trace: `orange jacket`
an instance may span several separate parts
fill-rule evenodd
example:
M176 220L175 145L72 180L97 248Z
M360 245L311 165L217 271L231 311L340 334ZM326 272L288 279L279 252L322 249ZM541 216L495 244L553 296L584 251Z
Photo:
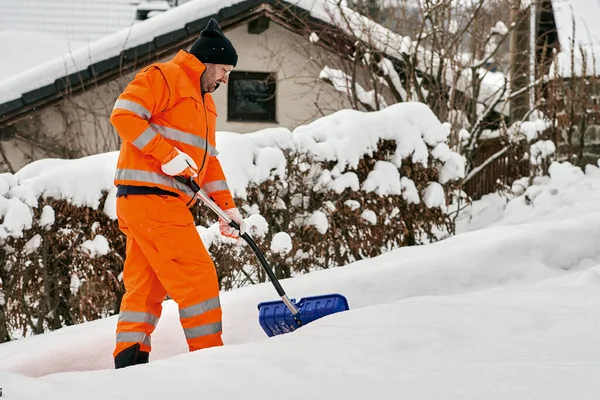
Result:
M122 140L114 183L118 185L155 186L179 194L180 198L187 203L192 199L193 193L188 187L162 172L161 167L163 161L175 146L192 157L200 170L197 182L208 195L224 210L235 206L217 155L215 136L217 111L210 94L202 95L200 91L200 79L205 67L196 57L182 49L173 59L167 62L153 64L137 74L118 98L113 109L110 120Z

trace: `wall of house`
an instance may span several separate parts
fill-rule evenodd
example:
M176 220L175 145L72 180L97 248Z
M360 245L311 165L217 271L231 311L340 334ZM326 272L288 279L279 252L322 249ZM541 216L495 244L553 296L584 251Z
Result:
M328 84L318 81L319 67L310 58L321 60L330 56L316 45L276 24L271 21L267 30L257 35L248 33L248 26L244 25L226 32L239 53L238 71L263 72L273 72L277 75L276 106L276 123L264 123L227 121L227 88L224 84L213 94L218 113L217 130L246 133L266 128L283 126L291 129L347 106L344 95L337 92ZM0 171L15 171L34 160L47 157L60 158L72 158L119 149L119 139L108 121L115 99L133 77L134 72L121 78L95 88L61 103L32 114L5 130L4 135L19 133L12 138L1 140L2 151L0 155L9 163L0 164Z
M4 138L0 142L3 157L1 171L16 171L28 163L41 158L73 158L115 150L119 149L119 138L116 134L109 120L115 99L133 75L129 75L118 79L107 84L101 85L80 95L72 97L62 102L34 113L3 130ZM6 136L13 138L7 140Z
M276 126L292 128L313 120L323 113L328 114L341 106L339 94L334 92L333 88L316 80L320 71L319 66L308 58L316 53L322 58L325 54L313 45L309 45L307 40L271 22L267 30L258 35L248 33L247 24L227 32L227 36L235 46L239 57L235 71L268 72L276 73L277 78L276 91L276 123L237 122L227 119L227 87L221 87L213 95L218 113L218 129L228 131L245 133Z

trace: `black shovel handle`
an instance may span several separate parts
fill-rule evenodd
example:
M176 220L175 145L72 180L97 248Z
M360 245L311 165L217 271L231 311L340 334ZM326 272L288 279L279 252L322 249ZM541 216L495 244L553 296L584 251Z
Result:
M240 226L234 221L208 197L200 187L193 179L180 176L175 176L175 179L191 188L207 206L213 210L218 216L227 222L229 226L239 231ZM279 296L289 301L285 292L272 270L263 254L249 234L246 232L241 236L251 248L259 260L262 266L276 290ZM293 315L299 311L290 309ZM286 301L286 305L290 306ZM294 309L296 307L292 305Z

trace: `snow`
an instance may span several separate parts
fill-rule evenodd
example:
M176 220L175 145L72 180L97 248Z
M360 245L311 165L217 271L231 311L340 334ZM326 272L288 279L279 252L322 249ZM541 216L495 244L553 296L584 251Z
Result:
M17 198L12 198L8 199L3 196L0 199L0 218L3 218L2 223L0 225L0 239L3 239L9 236L21 237L24 229L28 229L32 226L33 216L30 208L24 203Z
M451 151L447 143L438 143L432 152L433 157L443 162L447 161L450 157L451 155Z
M497 21L495 26L492 28L491 29L491 33L497 34L502 36L506 35L509 31L505 24L501 21Z
M454 19L449 22L448 31L452 34L456 34L458 30L458 22Z
M597 338L600 296L600 169L591 165L584 174L576 174L568 164L556 164L541 193L558 190L553 198L537 196L530 205L522 203L523 196L509 200L507 210L494 224L429 245L403 248L343 267L307 274L280 281L291 296L306 296L322 293L342 293L349 299L350 311L325 317L286 335L268 339L257 323L256 303L277 297L273 287L266 283L222 293L224 346L188 354L174 302L165 300L161 319L154 334L151 364L114 371L111 360L116 316L0 345L0 378L5 398L43 398L48 400L93 399L109 398L186 399L201 397L259 399L276 392L290 399L325 398L363 399L373 397L375 389L378 398L527 400L533 397L548 399L595 399L600 388L600 343Z
M82 243L81 247L87 251L91 258L95 258L96 257L105 255L109 253L110 249L108 241L103 235L97 234L93 240L87 240Z
M464 178L465 168L465 158L459 154L451 151L447 143L443 142L439 142L432 151L432 156L436 159L444 163L442 168L439 171L439 183L444 184L453 180Z
M377 223L377 217L375 212L371 210L364 210L361 214L361 218L370 223L373 225L376 225Z
M509 129L509 133L512 137L516 138L521 134L529 143L538 138L538 136L551 126L551 122L545 118L538 118L533 115L532 120L522 122L518 121L511 125Z
M16 185L16 181L13 175L9 173L0 173L0 195L5 196L7 195L11 187L17 186Z
M439 183L444 184L454 180L461 179L465 177L465 158L457 153L451 152L449 156L444 162L443 166L439 172Z
M270 248L271 252L275 253L284 254L288 254L292 249L293 245L291 236L285 232L278 232L273 236Z
M329 223L327 217L327 216L324 212L317 210L312 213L306 222L306 225L312 226L316 227L317 231L322 234L326 233L329 227Z
M41 243L41 237L39 234L35 234L31 239L26 242L24 247L25 253L25 254L29 254L33 253L40 247Z
M371 155L381 140L395 140L397 147L389 162L399 168L404 159L427 166L429 158L428 146L433 148L447 141L447 132L429 108L422 103L408 102L394 104L380 111L371 113L348 110L342 110L304 125L299 126L292 131L285 128L273 128L246 134L239 134L231 132L219 132L217 136L217 146L224 171L228 179L228 183L235 196L246 199L246 188L249 183L260 183L269 178L270 174L284 178L286 174L286 161L283 151L293 151L313 156L318 161L336 161L336 166L330 171L324 172L320 182L339 193L348 188L359 190L358 178L354 172L346 170L356 168L360 159L365 155ZM448 150L446 162L440 161L443 176L447 181L457 179L464 174L464 164L459 161L460 155ZM394 181L396 175L385 174L385 177ZM391 187L397 184L387 182Z
M38 34L39 39L44 39L43 36L49 35L59 40L85 42L99 39L106 35L133 24L135 20L136 4L141 0L23 0L15 1L5 0L0 2L0 27L4 30Z
M402 83L400 76L394 67L392 61L386 58L382 58L380 62L379 61L379 66L384 74L389 77L395 89L400 95L403 101L407 101L408 97L405 89Z
M347 95L351 94L353 90L353 83L356 95L360 103L368 105L374 110L375 110L387 107L387 104L384 98L380 93L376 95L374 90L367 91L358 83L353 81L351 77L341 70L326 67L319 73L319 78L330 82L336 90Z
M169 10L171 7L167 1L165 0L140 0L140 2L138 6L137 7L138 10L143 10L164 11L162 12Z
M15 174L18 180L20 188L27 188L18 197L32 205L39 196L63 199L70 201L73 205L89 207L93 209L98 209L100 202L100 195L102 191L112 191L114 187L113 182L115 167L119 152L111 152L75 160L53 159L44 159L36 161L25 166Z
M390 162L382 161L377 161L373 169L369 174L366 180L364 181L362 189L368 193L374 191L380 196L389 195L397 195L401 194L401 188L400 175L396 166Z
M6 60L12 60L9 62L4 62L0 63L0 82L18 74L28 69L60 56L82 46L86 42L64 40L51 34L40 35L39 33L12 31L3 29L0 32L0 52ZM33 47L37 51L30 51Z
M441 208L445 208L446 200L443 188L439 183L435 182L428 183L428 185L423 196L423 200L425 204L428 208L434 208L438 207Z
M583 72L583 64L584 56L587 61L585 73L589 75L600 75L600 28L597 23L600 18L600 2L585 0L553 0L552 3L559 41L562 51L558 54L550 72L550 77L554 76L556 70L561 77L569 78L574 74L580 76ZM575 28L575 49L572 49L571 43L573 39L573 28ZM574 55L573 66L570 60ZM580 46L584 50L582 55Z
M530 151L531 153L530 160L533 165L537 165L541 164L542 160L544 160L555 152L556 147L553 141L549 140L540 140L532 145Z
M343 203L350 208L350 209L355 210L359 208L360 208L360 204L358 201L354 200L347 200Z
M76 294L81 286L81 281L77 275L76 274L72 274L74 275L71 275L70 288L70 290L72 294Z
M408 158L414 163L419 163L426 166L428 159L427 144L434 146L446 140L446 135L441 124L428 107L421 103L398 103L390 106L376 113L363 113L352 110L341 110L329 116L299 127L294 130L295 138L299 149L307 151L321 160L337 160L337 168L343 171L346 167L355 168L364 153L369 154L376 149L378 143L381 139L396 140L397 148L390 162L399 167L403 159Z
M347 172L338 177L334 179L330 182L329 187L337 193L342 193L347 187L355 191L358 190L360 185L358 177L355 173L351 172Z
M600 167L593 165L588 165L583 171L567 162L553 162L549 167L548 176L536 178L531 186L527 183L528 177L513 183L512 192L504 195L497 193L485 195L482 199L476 202L463 213L457 224L457 232L467 232L480 229L487 226L502 225L528 224L537 221L550 222L558 218L576 218L581 215L586 216L600 214Z
M8 1L0 1L0 52L4 61L0 64L0 82L29 69L64 55L68 59L68 54L75 50L83 48L89 43L124 28L131 26L135 21L135 3L129 0L30 0Z
M55 213L52 207L47 205L46 204L43 208L41 216L40 215L39 225L43 227L50 226L54 224L55 218Z
M401 180L402 191L402 195L403 199L409 203L416 204L420 204L420 199L418 191L415 184L411 179L406 177L402 177Z

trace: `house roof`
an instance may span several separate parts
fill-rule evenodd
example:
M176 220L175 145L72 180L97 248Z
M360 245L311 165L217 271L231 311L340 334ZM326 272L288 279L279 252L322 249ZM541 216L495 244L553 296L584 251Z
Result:
M83 43L63 40L59 37L48 34L41 34L37 32L27 32L11 30L0 30L0 53L2 56L2 62L0 62L0 82L18 74L28 69L68 52L73 48L80 47Z
M343 33L349 31L358 37L368 34L368 39L381 52L396 60L402 59L402 54L410 51L411 39L395 34L365 17L344 7L342 16L334 0L193 0L168 11L102 38L88 45L0 82L0 126L12 123L32 110L50 105L62 100L66 94L81 92L85 89L118 77L127 72L158 59L192 43L211 17L216 18L224 31L264 15L288 27L302 29L319 27L320 44L340 47ZM323 34L328 28L334 32L328 36L335 43L328 43L327 34Z
M3 61L0 66L0 81L17 73L87 44L131 25L135 20L137 0L20 0L16 1L0 1L0 52L3 56Z
M582 74L583 59L582 54L578 49L574 54L574 71L571 67L571 51L573 38L576 47L581 47L585 56L589 61L586 70L586 75L600 74L600 1L596 0L552 0L552 5L558 38L560 46L560 51L553 66L561 77L570 77L574 73ZM573 28L575 28L575 33L573 36Z
M3 30L16 31L37 32L80 42L93 41L131 25L135 19L136 6L139 0L16 0L18 1L0 1L0 26Z

